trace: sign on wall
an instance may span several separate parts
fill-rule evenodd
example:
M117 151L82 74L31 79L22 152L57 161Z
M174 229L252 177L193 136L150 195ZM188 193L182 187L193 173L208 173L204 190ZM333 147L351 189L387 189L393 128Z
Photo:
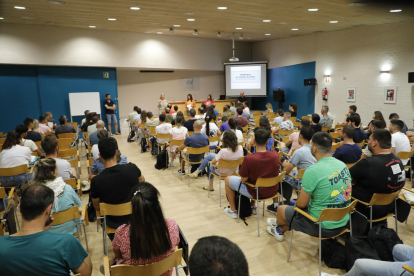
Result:
M188 78L186 79L180 79L181 90L199 90L199 78Z
M391 104L396 103L397 91L397 87L395 86L391 86L389 87L385 87L384 98L384 103L387 104Z

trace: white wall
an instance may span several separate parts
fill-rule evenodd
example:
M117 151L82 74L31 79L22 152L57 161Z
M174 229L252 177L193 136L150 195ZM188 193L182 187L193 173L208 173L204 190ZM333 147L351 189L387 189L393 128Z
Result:
M212 94L214 99L219 99L220 94L225 94L225 88L224 71L176 71L173 73L140 73L139 70L126 70L118 69L117 73L120 114L120 118L125 118L133 109L135 105L139 106L143 110L151 111L155 114L158 114L157 106L159 97L161 93L165 93L167 101L182 101L186 100L186 95L190 93L194 95L196 100L205 100L208 94ZM199 78L199 90L195 91L181 91L180 80L184 78Z
M66 66L78 66L142 68L164 68L191 70L223 70L222 63L227 61L232 54L231 41L199 38L182 37L170 35L163 35L143 34L128 32L121 32L93 29L67 28L44 26L13 24L1 23L0 28L0 63L7 64L47 65ZM241 61L251 61L251 43L243 42L236 42L236 53Z
M412 22L408 22L356 28L334 32L314 34L314 35L257 43L252 45L253 60L269 59L269 68L285 66L312 61L316 61L316 77L318 81L315 97L315 110L319 113L321 106L326 103L322 100L321 90L326 87L329 92L329 98L326 104L330 107L330 111L337 116L338 120L343 120L345 114L352 103L346 102L346 87L356 87L356 104L364 125L368 123L374 111L378 110L382 112L387 121L390 113L395 112L399 114L401 119L405 121L409 128L413 126L412 122L414 118L414 85L408 83L408 72L414 72L414 43L412 27ZM383 104L385 86L398 86L397 104ZM326 84L324 74L331 74L330 82ZM380 70L390 69L390 74L380 74Z

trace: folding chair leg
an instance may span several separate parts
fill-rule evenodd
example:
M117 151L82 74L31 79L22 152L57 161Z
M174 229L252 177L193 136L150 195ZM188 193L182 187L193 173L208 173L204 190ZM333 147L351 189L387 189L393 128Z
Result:
M372 211L372 206L369 206L370 210L370 229L372 229L372 218L373 220Z
M259 205L258 189L256 189L257 193L257 200L256 204L257 208L257 212L255 213L257 213L258 227L258 237L260 237L260 212L259 207L260 209Z
M265 214L265 201L263 201L263 218Z
M88 245L87 237L85 225L83 222L82 224L85 237L85 241L87 250L87 252L89 252Z
M394 217L395 215L395 222L396 232L398 235L398 227L397 212L397 200L394 200L395 204L395 212Z
M219 178L219 192L220 200L219 198L220 204L220 208L222 206L221 199L221 175Z
M241 199L241 195L239 195L238 211L238 218L237 222L239 223L240 215L240 209Z
M190 173L190 163L188 162L187 179L188 177L188 185L190 188L190 177L188 176Z
M291 236L289 245L288 254L287 262L289 263L290 257L291 248L293 237L294 230L293 232L293 230L289 231L291 232Z
M104 240L104 252L107 257L108 255L108 246L107 241L106 226L106 218L104 215L104 223L103 228L104 238L103 236Z
M210 175L209 164L207 166L207 174L208 188L208 199L210 196L210 184L209 182L210 178L209 180Z
M352 226L352 215L353 213L354 212L350 213L350 220L349 218L350 224L350 237L354 236L353 235Z
M321 223L319 223L319 276L321 276L321 228L322 230L321 226Z

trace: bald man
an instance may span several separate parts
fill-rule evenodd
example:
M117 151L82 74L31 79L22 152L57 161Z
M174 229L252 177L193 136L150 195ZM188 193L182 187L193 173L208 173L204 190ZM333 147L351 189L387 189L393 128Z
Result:
M201 148L206 146L209 145L209 141L208 136L205 135L201 133L202 126L202 122L200 120L196 120L193 125L194 129L194 134L186 138L183 145L179 146L175 151L175 153L179 153L182 150L187 147L197 148ZM204 154L199 154L197 155L189 155L189 160L195 162L199 162L204 158ZM181 155L180 157L181 169L177 171L180 174L185 174L185 172L184 168L185 162L183 161Z
M91 134L90 135L90 140L91 146L98 144L99 140L99 137L98 139L97 135L100 130L106 130L104 121L100 120L98 120L96 124L96 128L97 130ZM111 136L111 134L112 133L108 132L109 136Z
M238 104L243 104L243 102L247 102L247 98L244 96L244 92L242 92L244 91L240 92L240 96L237 101Z

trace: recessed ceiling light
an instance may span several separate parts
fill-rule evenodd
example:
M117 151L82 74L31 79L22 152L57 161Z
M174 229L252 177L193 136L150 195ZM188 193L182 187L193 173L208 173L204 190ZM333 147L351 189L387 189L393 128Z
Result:
M240 27L235 28L238 30L242 30L242 28Z
M266 36L270 36L272 34L265 34Z
M394 9L396 10L391 10L389 11L394 13L396 12L400 12L403 10L399 9Z
M108 18L109 21L116 21L116 18Z
M338 21L331 21L328 23L338 23Z
M195 21L195 19L187 19L187 21Z
M318 11L318 9L314 8L310 9L307 10L309 11Z
M27 8L20 6L19 6L14 6L15 9L22 9L23 10Z
M264 20L262 21L266 23L271 22L271 20Z
M0 20L3 20L5 18L1 17L0 16Z
M162 32L157 32L157 34L162 34Z
M138 7L130 7L131 10L140 10L140 8Z
M216 9L222 10L226 10L228 8L226 7L219 7Z
M96 28L96 26L89 26L89 28Z
M177 28L181 26L179 25L172 25Z
M290 30L294 31L298 31L300 29L294 28Z

